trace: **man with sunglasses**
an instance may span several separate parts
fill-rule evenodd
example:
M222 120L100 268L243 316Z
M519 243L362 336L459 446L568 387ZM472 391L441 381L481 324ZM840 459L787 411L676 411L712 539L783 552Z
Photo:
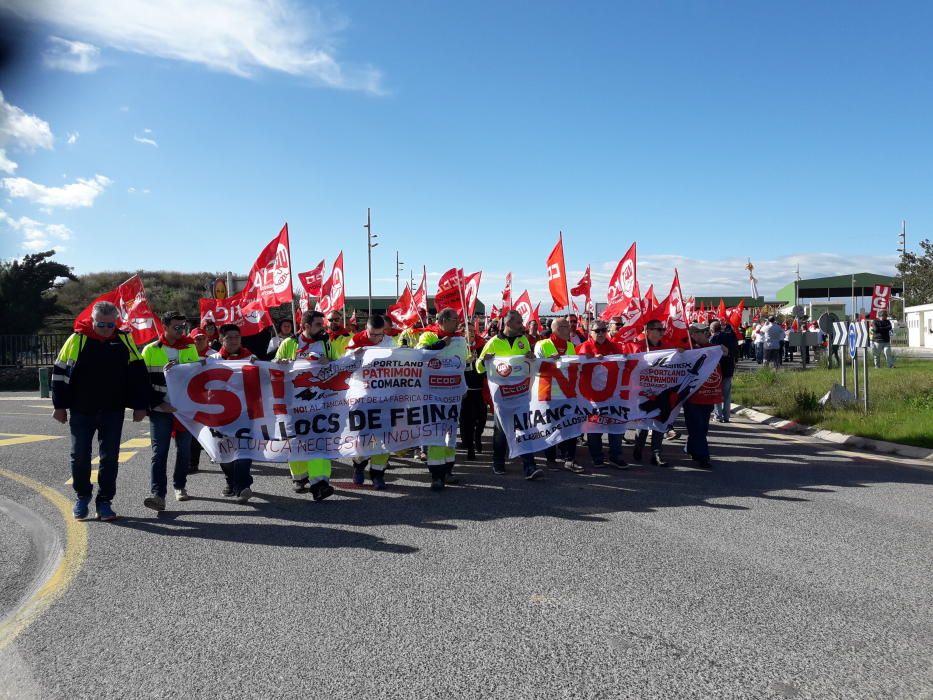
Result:
M344 355L347 347L349 344L353 334L344 326L342 317L340 313L336 311L332 311L328 316L328 326L327 330L329 341L333 349L335 357L340 357Z
M150 437L152 446L150 496L144 499L144 506L157 511L164 511L167 488L167 463L174 430L176 457L172 480L176 499L180 502L189 500L186 485L191 454L191 435L172 415L176 409L169 403L165 375L165 370L175 364L198 362L200 358L197 348L188 335L188 325L186 317L178 311L169 311L162 315L163 332L158 339L145 346L141 354L148 370L151 388L150 397Z
M624 354L623 347L609 339L607 323L599 318L591 326L590 339L578 346L577 351L578 355L598 358L611 355L619 355ZM623 434L619 433L608 433L609 453L609 464L618 469L627 469L628 465L622 455ZM602 450L602 433L586 433L587 446L594 467L600 468L606 465Z
M87 519L93 488L91 482L91 455L93 438L96 432L100 461L96 510L98 518L103 521L112 521L117 517L111 505L116 489L119 449L126 406L133 409L133 421L138 422L145 418L149 395L145 366L131 335L118 329L119 311L111 302L102 301L94 304L91 318L77 323L73 333L66 341L58 355L52 373L53 418L61 423L68 422L71 436L71 472L76 499L72 514L77 520Z

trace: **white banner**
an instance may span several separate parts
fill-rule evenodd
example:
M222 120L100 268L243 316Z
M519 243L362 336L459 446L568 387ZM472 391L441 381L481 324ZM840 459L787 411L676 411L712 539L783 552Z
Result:
M507 438L511 457L540 450L586 433L621 433L629 429L667 430L674 421L683 402L702 387L717 368L722 352L720 345L687 351L666 350L630 355L616 355L603 358L565 357L542 359L527 359L523 357L497 357L485 363L496 416Z
M371 348L328 363L303 361L288 363L209 360L205 363L178 364L167 371L168 400L178 411L174 414L216 462L229 462L241 457L270 462L374 455L421 445L455 445L461 400L465 392L463 360L456 357L438 357L439 351Z

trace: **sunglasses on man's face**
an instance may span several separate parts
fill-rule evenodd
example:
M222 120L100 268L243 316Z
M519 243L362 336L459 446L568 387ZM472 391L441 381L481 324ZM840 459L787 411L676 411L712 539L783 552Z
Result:
M593 332L596 334L603 334L607 333L607 329L603 329L602 328L598 329L594 329Z
M649 331L663 332L665 328L661 327L652 327L647 329Z
M186 329L187 331L187 324L177 324L171 326L173 330L180 333L185 331Z
M94 326L97 328L106 328L111 329L116 326L115 322L95 322Z

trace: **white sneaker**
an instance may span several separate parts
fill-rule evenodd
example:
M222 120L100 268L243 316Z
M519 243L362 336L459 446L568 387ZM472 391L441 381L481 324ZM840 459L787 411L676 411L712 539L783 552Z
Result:
M568 471L575 473L581 473L585 471L583 467L577 464L571 460L566 460L563 464L563 468Z
M187 501L191 499L187 492L184 488L180 489L176 488L174 491L176 500L180 502Z

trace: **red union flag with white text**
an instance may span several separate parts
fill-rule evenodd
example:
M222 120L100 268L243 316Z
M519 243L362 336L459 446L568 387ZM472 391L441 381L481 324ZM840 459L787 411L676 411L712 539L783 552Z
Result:
M162 332L162 324L152 311L149 305L143 285L139 277L135 275L120 285L114 290L96 298L79 314L75 321L76 326L82 321L91 319L94 304L100 301L107 301L114 304L117 308L119 313L119 326L120 330L130 333L139 347L159 337Z
M221 300L202 297L199 301L200 313L202 321L209 319L214 321L218 327L225 324L237 324L243 336L252 336L273 325L271 317L262 302L248 296L245 290Z
M345 305L345 294L343 260L343 252L341 251L334 263L330 277L322 285L320 296L316 305L316 310L320 311L326 315L334 311L339 311L343 309Z
M890 286L882 285L874 285L871 303L871 311L868 318L873 319L877 318L880 313L888 310L892 289Z
M407 283L404 290L395 304L391 305L387 310L387 315L397 328L408 328L416 324L420 318L420 314L414 296L411 292L410 288Z
M562 309L568 307L570 303L567 287L565 264L562 239L561 235L558 242L546 260L549 290L553 301L552 310Z
M636 243L633 243L625 255L618 264L610 280L607 298L609 306L623 302L625 307L633 296L635 283L637 279L636 258Z
M299 273L298 278L304 290L308 296L315 297L320 297L325 265L325 261L321 260L317 266L310 271Z
M525 290L515 301L514 305L512 310L516 311L521 314L523 323L526 327L532 318L533 314L533 309L528 292Z
M244 292L246 296L257 300L267 307L293 302L288 231L287 222L278 235L263 249L250 271Z

